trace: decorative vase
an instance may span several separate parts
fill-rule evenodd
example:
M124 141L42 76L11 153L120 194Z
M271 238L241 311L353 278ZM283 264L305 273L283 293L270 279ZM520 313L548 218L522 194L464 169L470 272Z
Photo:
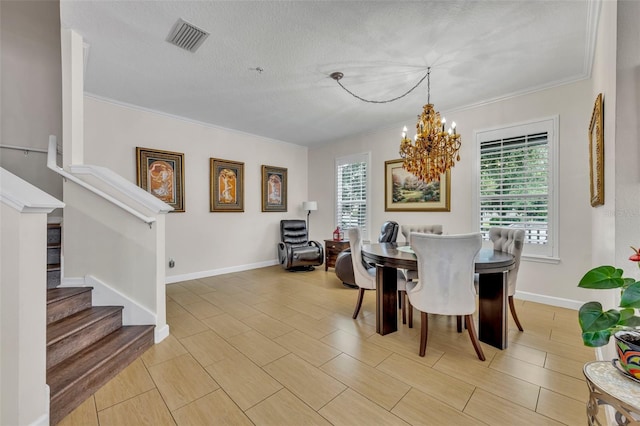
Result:
M627 331L624 330L616 332L614 335L616 344L616 349L620 364L625 371L631 376L637 379L640 379L640 332L636 331Z

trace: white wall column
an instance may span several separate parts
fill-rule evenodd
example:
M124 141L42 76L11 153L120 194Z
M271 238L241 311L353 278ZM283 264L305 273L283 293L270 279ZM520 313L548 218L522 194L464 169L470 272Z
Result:
M47 214L56 208L62 208L64 204L5 170L0 168L0 378L0 425L49 425L49 390L46 384L46 275Z

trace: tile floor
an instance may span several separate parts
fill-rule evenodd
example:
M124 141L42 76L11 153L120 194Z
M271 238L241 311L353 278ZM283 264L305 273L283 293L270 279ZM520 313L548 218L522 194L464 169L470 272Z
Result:
M60 425L356 425L553 425L585 425L585 404L589 393L582 374L583 363L594 359L594 350L582 346L576 311L517 300L517 308L525 333L520 333L510 319L509 348L501 351L482 343L487 360L479 362L466 333L456 333L455 318L431 316L426 357L418 357L420 319L416 311L413 330L400 324L398 332L383 337L375 333L375 294L368 291L359 318L351 318L358 292L343 287L331 269L292 273L276 266L167 285L167 318L172 335L153 347L64 419Z

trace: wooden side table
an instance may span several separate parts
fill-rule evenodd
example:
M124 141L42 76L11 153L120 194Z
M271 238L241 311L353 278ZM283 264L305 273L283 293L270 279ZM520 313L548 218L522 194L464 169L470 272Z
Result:
M618 425L640 425L640 401L640 383L624 376L610 361L596 361L585 364L583 370L590 393L587 405L587 419L589 425L601 425L596 416L599 410L599 405L608 404L616 410L615 419Z
M325 239L325 271L327 271L329 267L335 267L335 262L337 257L339 253L346 249L350 248L349 241L342 240L337 241L330 239Z

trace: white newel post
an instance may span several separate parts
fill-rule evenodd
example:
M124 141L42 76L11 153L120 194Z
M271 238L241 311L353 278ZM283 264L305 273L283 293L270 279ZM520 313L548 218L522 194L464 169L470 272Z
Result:
M65 207L63 203L0 167L0 381L0 425L49 425L49 391L46 381L46 272L47 216L53 209Z

